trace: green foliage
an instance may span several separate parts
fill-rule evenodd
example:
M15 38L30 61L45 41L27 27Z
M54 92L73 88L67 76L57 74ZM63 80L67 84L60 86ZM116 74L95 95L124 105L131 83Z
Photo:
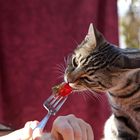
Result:
M130 48L140 48L140 12L138 16L138 13L136 11L135 6L135 2L137 2L137 0L133 0L131 4L128 12L127 12L126 16L123 17L121 21L121 26L123 31L122 32L123 36L125 36L125 42L127 47Z

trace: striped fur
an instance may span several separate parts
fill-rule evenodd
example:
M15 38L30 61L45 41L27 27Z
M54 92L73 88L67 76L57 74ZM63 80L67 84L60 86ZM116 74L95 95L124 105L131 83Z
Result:
M140 51L136 50L122 50L111 44L106 41L101 33L98 32L91 24L87 35L83 42L76 48L68 63L65 73L64 78L66 82L69 82L72 87L76 90L88 90L96 92L106 92L112 109L113 114L106 123L105 128L105 140L140 140Z

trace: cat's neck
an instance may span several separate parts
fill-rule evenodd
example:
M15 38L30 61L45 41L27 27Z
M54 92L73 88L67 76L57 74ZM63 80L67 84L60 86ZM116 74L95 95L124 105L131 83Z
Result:
M120 68L125 69L133 69L140 68L140 50L136 49L119 49L121 53L120 58L117 60L116 65L118 65Z

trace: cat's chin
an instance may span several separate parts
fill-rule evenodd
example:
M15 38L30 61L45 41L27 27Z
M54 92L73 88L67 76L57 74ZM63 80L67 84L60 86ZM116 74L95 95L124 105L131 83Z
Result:
M74 83L69 83L70 87L73 87L71 88L75 91L82 91L86 89L82 87L84 86L82 86L78 85Z
M84 91L88 91L93 92L98 94L106 92L106 91L102 89L96 88L89 90L87 90L91 88L85 88L85 87L81 85L77 85L76 83L69 83L70 87L72 87L73 91L78 91L79 92Z

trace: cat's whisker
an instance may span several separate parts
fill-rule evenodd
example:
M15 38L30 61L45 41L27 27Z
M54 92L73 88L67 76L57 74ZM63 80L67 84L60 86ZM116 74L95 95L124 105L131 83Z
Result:
M73 38L74 43L78 46L79 45L78 41L77 41Z
M61 64L63 71L65 71L66 67L65 68L64 64Z
M68 63L68 60L65 56L64 59L64 65L66 70L66 67Z
M95 96L88 91L86 91L85 94L86 96L94 101L96 101L96 100Z
M58 77L63 78L64 77L64 73L61 72L61 71L57 71L54 73L56 73Z
M76 94L80 94L81 97L81 94L83 98L87 105L89 97L86 95L87 90L86 92L86 90L82 91L77 91L75 90L71 93Z
M86 103L87 103L87 99L85 95L87 95L85 93L81 92L81 94L85 102Z
M105 101L104 100L104 98L102 94L104 93L100 93L98 94L97 94L100 99L101 102Z
M96 98L97 98L99 102L103 102L102 101L98 93L96 94Z
M89 96L88 98L87 93L87 91L82 91L82 93L81 93L83 97L84 98L86 103L88 103Z
M58 79L64 79L64 74L65 68L63 64L58 64L54 67L53 68L56 74L58 74Z
M86 86L85 89L87 90L84 91L85 95L86 95L91 99L95 101L96 99L94 94L96 93L93 93L93 90L91 95L91 93L90 88L89 90Z
M97 98L99 102L102 102L103 101L100 94L98 93L94 93L94 94L96 98L96 100ZM92 94L92 93L91 92L91 94Z
M89 88L86 87L86 88L89 92L88 93L89 96L93 98L93 96L95 101L95 97L99 102L103 102L102 101L99 94L93 91Z
M87 92L86 94L88 97L94 101L98 101L96 99L96 96L93 96L91 93Z
M92 90L90 88L88 89L92 95L93 93L95 97L101 102L103 101L103 97L101 92L99 93L100 92L96 92Z
M58 64L52 69L62 71L62 67Z
M61 72L61 75L63 73L64 74L65 69L63 65L57 64L54 68L54 70L58 71L56 72Z
M65 66L63 64L59 64L58 66L64 73L65 69Z
M60 75L59 77L58 75L58 79L64 79L64 75Z
M64 73L60 70L58 68L55 72L55 73L63 75Z
M71 57L70 56L69 54L66 59L66 64L67 66L69 62Z
M73 89L72 94L79 94L79 91L74 90Z

